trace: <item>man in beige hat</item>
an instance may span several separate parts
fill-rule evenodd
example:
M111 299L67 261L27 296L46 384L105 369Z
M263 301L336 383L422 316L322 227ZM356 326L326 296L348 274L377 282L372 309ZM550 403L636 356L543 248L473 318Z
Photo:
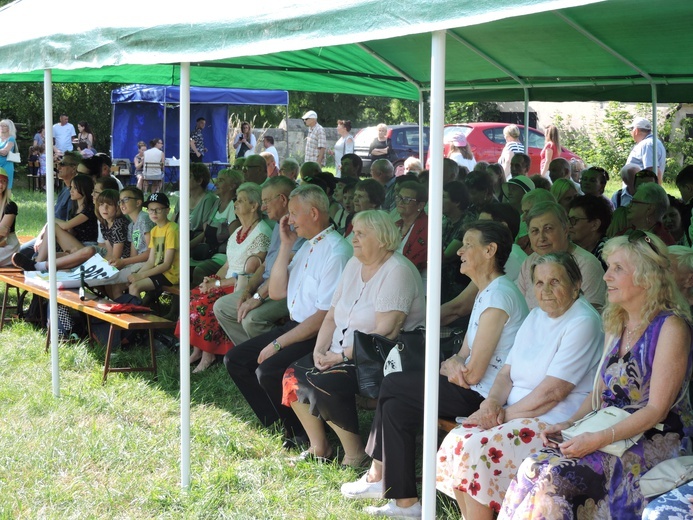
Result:
M631 135L636 143L627 159L626 164L634 164L643 169L653 170L654 162L654 152L652 128L650 121L642 117L635 117L632 123L627 127L631 130ZM656 147L657 151L657 175L659 184L661 184L665 167L666 155L666 151L662 142L658 138Z
M308 128L308 134L306 138L305 161L317 162L321 167L325 165L326 135L323 127L317 121L318 117L316 111L310 110L302 116L304 123Z

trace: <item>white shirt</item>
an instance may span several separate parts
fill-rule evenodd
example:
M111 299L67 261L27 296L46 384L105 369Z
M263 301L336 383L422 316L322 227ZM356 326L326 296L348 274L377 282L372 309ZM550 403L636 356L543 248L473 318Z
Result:
M603 350L604 338L600 316L584 297L580 296L576 302L559 318L550 318L544 311L537 307L530 312L516 335L515 343L506 361L511 368L512 389L507 400L508 406L516 403L530 393L548 376L554 377L576 385L568 396L555 407L538 417L543 421L553 424L564 421L574 414L592 389L594 378Z
M486 288L477 294L473 308L470 315L467 337L470 353L464 364L470 363L474 346L474 342L481 316L487 309L492 308L503 310L508 315L508 319L502 324L498 322L497 326L502 326L502 332L487 369L479 382L470 388L484 397L487 397L497 374L505 363L518 331L529 311L523 295L510 279L506 276L500 276L492 281Z
M346 348L353 346L354 331L358 330L367 333L374 331L377 325L376 313L381 312L400 311L408 315L401 329L409 331L425 324L425 291L418 270L407 258L395 252L379 269L368 282L363 282L361 274L363 264L354 256L348 261L332 300L336 327L332 339L330 350L339 354Z
M353 254L353 250L350 244L330 226L311 239L306 241L288 266L289 276L287 291L287 304L291 319L300 323L320 310L327 311L331 305L333 295L346 263Z
M510 280L514 282L518 279L521 267L528 255L524 251L518 244L513 244L512 247L511 252L504 266L505 274Z
M653 151L653 134L650 134L633 147L625 164L631 163L636 165L643 169L652 169L654 164ZM663 171L665 167L666 155L666 151L662 142L658 138L657 143L657 166L658 170Z
M155 176L159 175L163 176L161 164L164 160L164 153L156 147L145 150L144 155L143 173L146 179L150 180Z
M71 151L73 150L72 137L77 135L76 134L74 127L70 122L64 125L57 123L53 125L53 136L55 139L56 147L62 152Z
M265 148L265 152L271 153L273 155L277 168L279 168L280 163L278 153L276 147L272 145L271 147Z

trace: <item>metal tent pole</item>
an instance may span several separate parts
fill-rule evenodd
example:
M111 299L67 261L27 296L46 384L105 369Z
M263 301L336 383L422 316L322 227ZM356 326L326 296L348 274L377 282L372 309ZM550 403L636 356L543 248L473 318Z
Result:
M57 285L56 252L55 216L55 194L53 188L55 184L54 165L52 146L47 145L46 162L46 205L47 225L44 240L48 240L49 293L50 339L52 383L53 393L56 398L60 398L60 384L58 338ZM46 69L44 73L44 111L45 143L53 143L52 100L52 70Z
M446 36L445 31L432 32L431 73L431 122L430 127L431 153L431 171L429 187L428 254L426 317L426 344L430 347L426 349L424 398L424 424L422 500L422 518L435 518L436 496L436 463L438 427L438 387L440 324L440 298L442 259L442 236L443 156L438 151L443 149L443 129L444 117Z
M189 233L190 223L189 219L190 209L189 191L190 185L190 153L180 153L180 175L179 204L181 217L179 221L180 242L180 290L179 307L180 325L180 387L181 425L181 487L186 490L190 487L190 367L189 363L190 341L189 299L190 291L190 243ZM181 148L190 141L190 63L181 63L180 80L180 109L179 132Z

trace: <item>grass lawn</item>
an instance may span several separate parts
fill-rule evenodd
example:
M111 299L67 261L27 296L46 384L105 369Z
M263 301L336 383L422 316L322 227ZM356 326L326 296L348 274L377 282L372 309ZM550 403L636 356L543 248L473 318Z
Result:
M55 400L51 392L50 356L44 352L45 333L20 321L4 328L0 350L0 518L347 518L368 518L361 509L374 501L350 501L341 496L338 486L361 475L357 470L307 462L292 466L289 461L290 454L281 449L281 435L261 428L221 363L191 378L191 488L186 494L180 490L179 376L177 355L169 352L159 354L159 382L144 374L110 374L106 385L100 384L105 349L84 343L60 345L61 397ZM134 346L131 351L115 352L114 363L147 363L148 348ZM441 498L438 504L438 518L459 518L456 506ZM367 437L372 413L362 413L362 434Z

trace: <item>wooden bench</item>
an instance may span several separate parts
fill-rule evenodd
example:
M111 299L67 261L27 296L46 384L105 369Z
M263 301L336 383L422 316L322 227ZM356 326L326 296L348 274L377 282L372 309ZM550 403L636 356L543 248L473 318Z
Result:
M153 314L148 313L126 314L107 313L97 307L98 303L106 303L107 301L89 295L84 301L80 300L78 292L74 290L59 290L56 302L86 314L89 333L91 338L91 318L96 318L110 324L106 352L103 377L104 384L109 372L139 372L143 371L152 372L155 380L157 376L156 352L154 345L154 330L169 329L175 328L176 323ZM113 347L115 328L126 330L148 330L151 359L151 366L143 367L110 367L110 359ZM46 299L50 296L48 290L26 283L22 272L16 273L0 273L0 281L5 283L2 309L0 313L0 332L5 320L7 298L10 288L15 287Z

